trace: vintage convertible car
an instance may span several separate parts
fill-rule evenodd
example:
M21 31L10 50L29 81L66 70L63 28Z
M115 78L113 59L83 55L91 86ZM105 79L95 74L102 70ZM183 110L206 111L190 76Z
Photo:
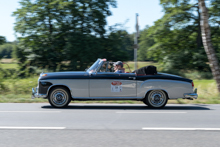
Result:
M114 73L110 66L113 62L110 62L105 59L98 59L90 68L85 71L75 72L63 72L41 73L38 81L38 85L36 88L32 88L32 98L47 98L50 104L54 107L60 108L68 106L71 100L134 100L143 101L147 105L152 108L160 108L164 107L169 99L176 99L180 98L193 100L198 98L197 89L194 90L194 85L192 80L188 79L178 76L169 74L161 73L150 74L126 73Z

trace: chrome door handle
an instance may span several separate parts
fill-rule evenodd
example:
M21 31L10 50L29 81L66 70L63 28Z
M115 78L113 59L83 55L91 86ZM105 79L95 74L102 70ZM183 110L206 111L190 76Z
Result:
M129 79L131 79L135 80L137 78L133 77L129 77Z

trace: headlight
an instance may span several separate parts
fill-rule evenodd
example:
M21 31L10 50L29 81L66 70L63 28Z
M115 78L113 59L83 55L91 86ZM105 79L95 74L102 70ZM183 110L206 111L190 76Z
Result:
M47 76L47 74L43 74L42 77L45 76Z

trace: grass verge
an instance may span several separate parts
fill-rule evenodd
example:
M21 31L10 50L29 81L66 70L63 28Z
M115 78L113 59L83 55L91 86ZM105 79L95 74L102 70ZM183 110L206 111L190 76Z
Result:
M47 100L39 98L33 99L31 99L31 89L32 87L36 87L38 77L30 77L32 78L22 79L8 79L3 82L6 88L1 90L0 98L0 102L3 103L31 103L48 102ZM220 104L220 98L217 90L215 81L213 80L194 80L194 84L197 89L198 87L198 94L199 96L197 100L182 100L184 99L172 100L168 101L168 103L173 104L193 104L191 103L198 104ZM143 103L139 101L132 101L126 100L124 101L74 101L74 103L125 103L132 104L137 103L135 104Z

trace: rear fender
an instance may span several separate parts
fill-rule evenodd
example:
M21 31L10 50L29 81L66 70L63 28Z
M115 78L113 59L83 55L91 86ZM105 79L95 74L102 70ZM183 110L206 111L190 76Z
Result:
M191 83L183 81L172 80L154 79L149 79L151 80L141 81L137 81L137 96L140 97L145 97L146 93L150 91L151 90L162 90L166 92L170 100L171 99L183 98L183 94L186 93L192 93L193 91L193 89Z

